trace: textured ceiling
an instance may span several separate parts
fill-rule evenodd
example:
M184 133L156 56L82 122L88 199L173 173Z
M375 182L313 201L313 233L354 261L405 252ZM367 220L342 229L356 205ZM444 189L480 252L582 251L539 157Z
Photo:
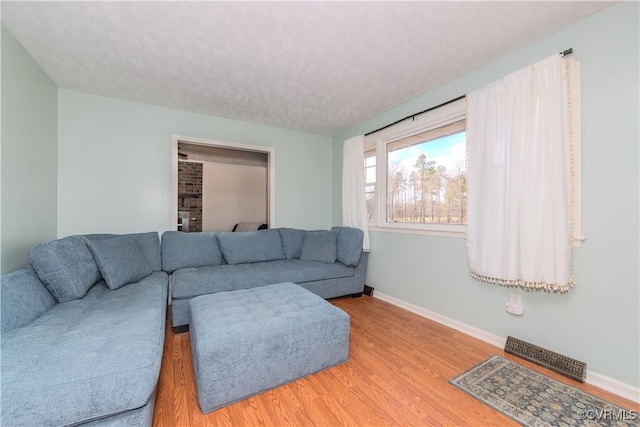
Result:
M612 3L571 1L533 2L208 2L2 2L2 23L19 41L59 87L184 110L326 135L333 135L359 122L370 118L604 8Z

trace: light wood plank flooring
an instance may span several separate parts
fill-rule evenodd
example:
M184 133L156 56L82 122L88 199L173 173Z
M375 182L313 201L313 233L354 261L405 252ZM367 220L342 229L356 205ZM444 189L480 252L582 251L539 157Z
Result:
M153 423L154 427L185 426L365 426L369 425L406 426L506 426L518 424L449 384L447 380L494 354L503 356L630 410L640 410L639 405L589 385L576 382L505 353L501 349L377 299L364 296L360 298L347 297L330 300L351 316L350 354L348 362L204 415L200 411L196 398L188 333L174 334L168 326Z

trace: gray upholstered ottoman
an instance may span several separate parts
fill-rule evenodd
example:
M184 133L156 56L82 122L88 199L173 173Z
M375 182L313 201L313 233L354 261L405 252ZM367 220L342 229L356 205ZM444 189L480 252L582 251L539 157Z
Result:
M262 287L204 295L190 300L190 335L193 364L198 399L201 410L205 413L261 392L346 361L348 357L350 325L349 316L343 311L314 294L293 283L284 283Z

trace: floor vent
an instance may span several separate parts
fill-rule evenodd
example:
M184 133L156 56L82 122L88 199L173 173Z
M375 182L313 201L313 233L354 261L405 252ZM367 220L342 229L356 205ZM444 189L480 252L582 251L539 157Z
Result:
M515 338L508 336L504 350L508 353L512 354L539 365L578 381L585 382L586 376L586 363L571 358Z

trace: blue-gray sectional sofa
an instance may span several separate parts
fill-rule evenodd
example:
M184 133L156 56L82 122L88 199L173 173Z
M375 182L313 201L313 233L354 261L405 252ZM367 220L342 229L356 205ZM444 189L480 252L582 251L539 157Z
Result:
M1 426L64 426L82 424L94 426L119 425L151 425L155 400L155 392L162 358L165 330L168 284L168 274L161 270L160 242L157 232L129 235L104 235L72 236L39 245L29 252L33 267L4 275L1 279Z
M174 327L188 324L188 302L198 295L292 281L325 298L362 293L368 254L362 252L362 231L339 226L327 231L280 229L241 233L192 233L164 232L161 245L157 232L120 235L100 234L66 237L38 245L29 252L32 266L0 277L1 426L147 426L151 425L164 341L169 281L172 285L172 311Z
M363 231L349 227L335 227L331 230L313 231L285 228L239 233L221 233L205 232L197 233L165 232L162 237L162 263L164 271L171 273L171 311L172 325L176 331L186 330L189 320L189 301L197 296L216 292L238 290L278 283L293 282L325 299L348 295L355 295L363 293L368 257L368 253L362 251Z

